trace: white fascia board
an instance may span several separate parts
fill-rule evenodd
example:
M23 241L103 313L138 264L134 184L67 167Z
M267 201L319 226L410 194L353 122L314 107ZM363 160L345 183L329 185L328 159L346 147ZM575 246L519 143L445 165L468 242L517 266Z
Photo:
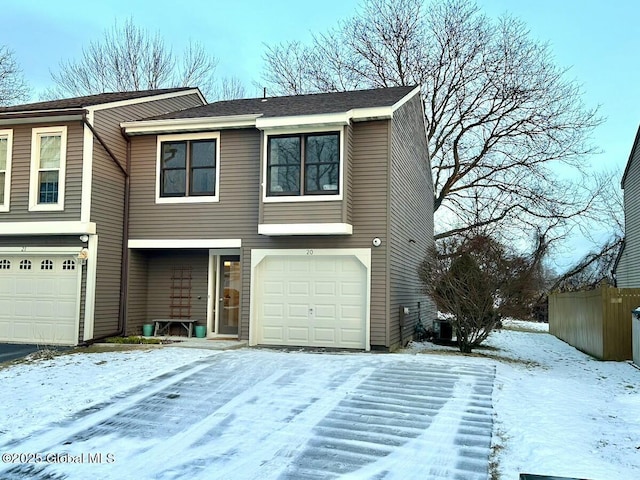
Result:
M302 127L308 125L348 125L350 121L350 112L341 112L337 113L322 114L308 115L286 116L275 117L257 118L255 126L261 130L283 128Z
M376 107L360 108L352 110L350 112L351 117L354 122L358 121L377 120L381 120L388 119L392 118L393 114L393 107L385 106L387 107Z
M417 94L420 95L421 91L421 87L417 86L410 92L404 97L397 102L391 107L393 111L397 110L399 108L407 102Z
M258 234L272 236L299 235L351 235L353 232L353 226L345 223L308 223L304 224L262 224L258 225Z
M49 222L14 222L0 223L0 232L4 235L78 235L84 234L93 235L96 233L96 224L93 222L67 221L53 221Z
M255 127L256 123L257 114L249 114L247 115L241 115L217 117L206 117L179 119L171 119L153 120L122 122L120 125L128 135L135 135L176 132L191 131L203 131L236 128L248 128Z
M205 249L234 248L241 248L241 239L130 239L128 242L128 249L196 249L194 248Z
M43 116L4 118L0 118L0 125L12 125L29 124L40 123L38 124L47 123L59 123L75 121L80 121L83 119L83 115L77 114L71 114L67 115Z
M114 108L159 100L161 100L194 94L194 93L198 94L203 105L208 104L198 88L192 88L192 89L181 91L176 91L157 95L151 94L141 97L136 98L111 102L88 106L86 110L93 111Z

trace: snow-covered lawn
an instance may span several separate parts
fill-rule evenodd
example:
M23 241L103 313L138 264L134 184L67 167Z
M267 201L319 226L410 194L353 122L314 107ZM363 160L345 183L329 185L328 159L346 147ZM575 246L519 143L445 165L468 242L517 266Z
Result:
M505 322L503 330L493 332L483 348L476 350L479 356L495 359L497 367L493 401L495 419L493 440L500 479L517 479L519 472L600 480L631 480L640 478L640 370L626 362L600 362L548 334L548 324L525 322L514 320ZM441 354L445 351L456 352L455 348L436 346L426 343L413 345L408 351ZM477 358L482 363L490 361L484 358Z
M265 423L265 432L275 427L273 415L288 414L300 402L313 401L302 416L310 428L347 395L360 387L358 382L371 381L366 365L370 360L372 367L390 368L396 363L417 368L421 365L441 365L444 370L464 373L452 391L456 400L442 411L466 399L458 393L472 385L467 373L496 368L493 396L494 416L493 437L495 470L503 480L517 479L520 472L604 480L639 479L640 465L640 370L625 362L598 362L544 332L544 325L513 321L506 324L504 330L494 332L483 349L471 356L460 356L455 349L417 343L401 353L390 355L351 354L335 355L311 355L303 353L247 352L257 361L273 358L272 365L258 364L254 369L264 369L273 382L267 391L277 409L268 411L269 417L255 419L257 424ZM67 422L86 407L106 405L105 412L126 395L133 398L149 379L178 370L187 374L202 367L217 354L230 355L230 352L166 347L123 352L73 354L0 368L0 445L3 453L14 445L37 444L40 440L32 435L37 431L45 442L52 423ZM413 457L431 459L426 440L406 445ZM347 383L336 388L336 399L317 399L327 390L324 386L340 381L335 372L341 372ZM212 416L223 428L238 412L237 405L228 412ZM232 386L249 379L233 378L235 363L229 366L229 378L223 380ZM397 466L409 459L395 452L391 460ZM266 448L247 431L246 443L256 440L253 448ZM246 396L246 405L266 400ZM144 442L129 440L131 449L139 448ZM268 370L275 366L284 369L284 375ZM287 389L299 395L299 399L284 395ZM198 418L192 418L193 430L197 430ZM224 442L236 442L227 432ZM228 357L240 363L242 355ZM285 427L281 434L296 433ZM297 357L304 357L304 362L296 365ZM148 478L139 472L133 478ZM368 478L364 470L357 478ZM399 471L390 474L400 479ZM244 478L237 471L234 478ZM451 365L460 365L459 372Z

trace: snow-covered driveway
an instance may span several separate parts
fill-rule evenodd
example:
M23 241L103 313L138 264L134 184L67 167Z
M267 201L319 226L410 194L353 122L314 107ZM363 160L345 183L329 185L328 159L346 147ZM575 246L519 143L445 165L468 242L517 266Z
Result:
M421 355L321 354L247 349L218 353L187 364L138 385L53 424L49 424L21 438L0 437L0 453L39 454L28 463L0 463L0 478L61 479L99 478L104 479L326 479L343 477L357 479L487 479L492 427L492 398L494 367L461 360ZM153 361L155 353L150 353L146 361Z

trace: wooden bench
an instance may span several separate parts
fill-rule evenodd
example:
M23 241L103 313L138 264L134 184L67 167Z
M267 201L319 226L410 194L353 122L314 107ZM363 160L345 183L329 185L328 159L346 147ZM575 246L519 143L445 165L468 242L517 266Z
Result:
M155 328L154 331L154 336L162 335L167 333L173 324L178 324L182 325L188 333L188 337L191 338L192 337L193 325L198 322L198 319L187 319L183 318L179 319L178 318L174 319L154 319Z

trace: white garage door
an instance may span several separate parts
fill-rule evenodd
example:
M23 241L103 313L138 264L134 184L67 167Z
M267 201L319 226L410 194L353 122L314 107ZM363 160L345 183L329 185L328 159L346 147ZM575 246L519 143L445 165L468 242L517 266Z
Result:
M74 345L78 343L78 272L76 262L71 255L0 255L0 342Z
M257 292L255 300L257 337L257 344L274 345L312 346L364 349L366 336L367 280L366 267L354 256L288 256L272 255L264 258L255 271Z

